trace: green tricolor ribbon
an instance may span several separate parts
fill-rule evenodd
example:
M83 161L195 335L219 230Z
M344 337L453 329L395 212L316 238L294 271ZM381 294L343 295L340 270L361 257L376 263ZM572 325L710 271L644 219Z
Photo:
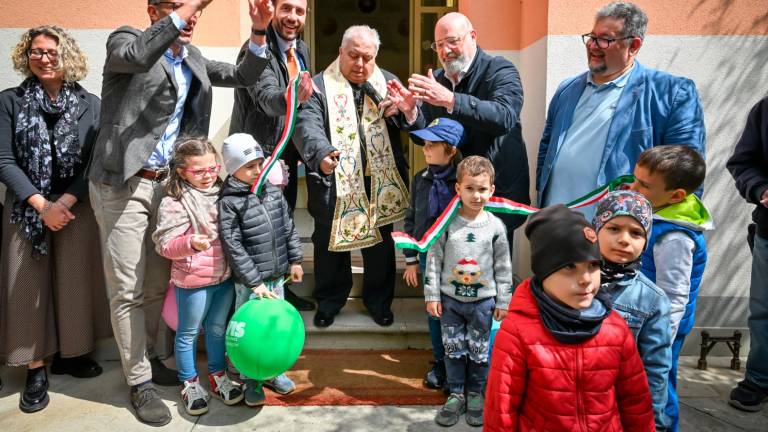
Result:
M391 235L397 248L404 249L412 249L423 253L427 251L448 227L460 208L461 202L458 196L454 196L447 206L431 227L425 233L421 240L417 240L403 232L393 232ZM634 181L634 177L629 175L619 177L581 197L566 204L568 208L575 209L585 207L597 202L610 192ZM491 197L484 209L491 212L527 216L538 211L538 208L533 207L500 197Z

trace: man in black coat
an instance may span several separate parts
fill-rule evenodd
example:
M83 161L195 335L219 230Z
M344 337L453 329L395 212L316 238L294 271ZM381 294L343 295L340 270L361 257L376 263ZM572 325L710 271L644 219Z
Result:
M496 172L495 185L495 195L526 204L530 204L529 191L529 176L527 155L521 132L520 116L523 102L523 92L518 71L512 63L501 57L492 57L477 46L477 34L467 17L459 13L449 13L438 20L435 30L435 41L431 46L437 53L443 67L426 76L414 74L410 77L408 90L394 83L390 83L387 104L395 105L405 114L410 124L409 130L423 129L436 118L445 117L456 120L464 126L466 133L466 140L461 149L463 156L479 155L486 157L492 162ZM513 230L524 222L525 217L499 214L507 227L510 245L512 244ZM423 101L421 107L417 108L417 101Z
M256 84L249 87L236 89L229 134L240 133L248 133L254 137L268 156L275 148L285 124L286 104L285 94L289 83L300 71L309 69L310 61L308 45L298 37L304 28L307 5L307 0L274 0L275 14L266 30L267 44L265 48L269 50L271 55L269 63ZM288 183L282 192L292 211L295 207L297 196L297 166L300 159L294 145L289 144L280 158L288 165L289 175ZM299 297L286 287L284 290L286 299L299 310L314 310L314 304ZM312 94L312 86L310 76L306 75L299 88L299 102L304 103ZM246 41L237 57L238 64L248 52L248 44Z
M391 304L394 296L395 260L394 245L391 236L393 222L404 218L409 199L406 184L407 164L402 151L397 120L383 117L377 104L386 90L387 81L396 79L394 75L377 67L375 61L380 43L378 33L368 26L352 26L344 33L338 59L312 80L318 89L301 109L294 134L294 142L307 167L308 209L314 220L313 242L314 246L315 296L319 307L313 323L319 327L326 327L332 324L335 316L345 304L352 286L350 250L361 249L364 263L363 301L376 323L382 326L392 325L393 319Z
M756 206L752 216L757 231L751 231L753 251L749 305L750 313L748 321L751 343L746 366L745 377L730 394L729 403L733 406L742 410L753 412L761 410L768 401L768 96L753 107L748 117L746 126L732 156L727 163L727 167L735 180L738 191L748 202Z

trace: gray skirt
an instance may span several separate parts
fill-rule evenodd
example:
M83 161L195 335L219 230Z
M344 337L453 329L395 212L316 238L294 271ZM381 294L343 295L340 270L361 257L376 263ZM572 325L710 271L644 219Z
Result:
M93 351L96 339L112 335L102 267L97 225L90 204L79 202L70 210L76 217L58 232L47 231L46 238L49 245L49 255L33 258L31 242L24 237L18 224L10 224L10 214L14 196L8 191L2 218L2 244L0 250L0 364L20 366L49 357L58 351L65 358L79 356Z

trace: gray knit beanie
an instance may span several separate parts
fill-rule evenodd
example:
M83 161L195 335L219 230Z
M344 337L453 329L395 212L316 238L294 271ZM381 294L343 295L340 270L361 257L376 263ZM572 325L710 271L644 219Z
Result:
M227 173L231 175L235 173L242 166L255 159L264 158L264 154L260 146L257 142L250 134L242 133L236 133L225 139L222 146L222 157Z

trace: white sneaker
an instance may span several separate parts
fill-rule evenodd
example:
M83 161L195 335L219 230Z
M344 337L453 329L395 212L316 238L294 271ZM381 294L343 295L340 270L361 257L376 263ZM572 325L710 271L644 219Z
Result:
M187 380L182 383L181 395L187 414L195 416L202 415L208 411L207 394L200 384L198 376L191 380Z
M221 399L224 404L229 405L234 405L242 401L244 397L243 392L240 386L235 384L230 380L225 372L221 370L221 372L209 374L209 378L213 395Z

